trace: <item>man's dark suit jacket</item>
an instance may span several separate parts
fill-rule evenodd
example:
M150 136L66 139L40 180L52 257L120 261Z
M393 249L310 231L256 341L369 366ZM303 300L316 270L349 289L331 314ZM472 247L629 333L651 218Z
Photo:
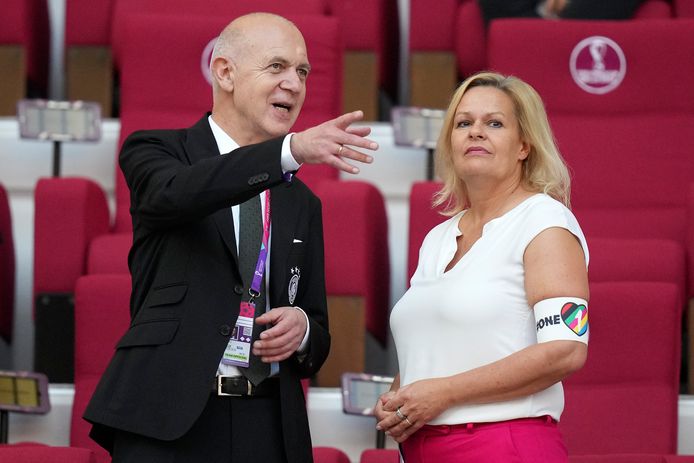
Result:
M117 345L115 353L83 416L94 425L91 436L110 451L113 428L163 440L174 440L187 432L201 413L211 393L217 368L234 326L243 292L247 290L239 273L231 208L270 187L272 219L270 278L270 307L289 306L289 281L295 273L300 276L294 304L306 312L311 327L307 356L293 356L280 363L281 412L285 446L289 463L311 461L311 447L306 409L300 379L314 375L327 357L330 342L325 294L321 203L300 180L284 181L280 164L282 138L240 148L229 154L220 155L206 116L190 129L137 132L125 140L119 163L131 192L131 213L133 220L133 245L128 259L133 285L130 327Z

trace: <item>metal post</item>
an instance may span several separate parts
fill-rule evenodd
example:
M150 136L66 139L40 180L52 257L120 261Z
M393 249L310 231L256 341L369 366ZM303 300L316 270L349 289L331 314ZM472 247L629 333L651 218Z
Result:
M430 181L434 179L434 149L432 148L427 148L427 180L431 180Z
M9 414L7 410L0 410L0 444L4 444L8 443L8 431L9 425L8 416Z
M378 432L377 430L376 443L376 447L377 449L381 449L385 448L385 432L381 430L379 430Z
M53 177L60 177L61 153L61 142L54 139L53 144Z

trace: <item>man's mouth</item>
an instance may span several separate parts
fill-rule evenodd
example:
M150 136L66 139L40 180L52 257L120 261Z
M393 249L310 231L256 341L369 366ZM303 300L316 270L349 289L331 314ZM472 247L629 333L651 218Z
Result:
M289 112L291 109L291 105L280 103L274 103L272 104L275 108Z

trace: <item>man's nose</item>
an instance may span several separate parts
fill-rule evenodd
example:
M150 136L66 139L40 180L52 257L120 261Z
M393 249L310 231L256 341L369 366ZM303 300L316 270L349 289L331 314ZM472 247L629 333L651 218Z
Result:
M303 82L295 71L287 72L284 78L280 84L281 88L294 92L299 92L303 86Z

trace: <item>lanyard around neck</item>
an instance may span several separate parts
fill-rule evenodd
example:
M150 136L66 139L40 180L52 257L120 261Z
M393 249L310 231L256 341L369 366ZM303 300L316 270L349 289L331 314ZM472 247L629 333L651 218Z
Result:
M269 235L271 222L270 189L265 191L265 208L263 230L263 235L258 259L249 291L250 297L250 302L260 295L262 280L265 269L268 252Z

